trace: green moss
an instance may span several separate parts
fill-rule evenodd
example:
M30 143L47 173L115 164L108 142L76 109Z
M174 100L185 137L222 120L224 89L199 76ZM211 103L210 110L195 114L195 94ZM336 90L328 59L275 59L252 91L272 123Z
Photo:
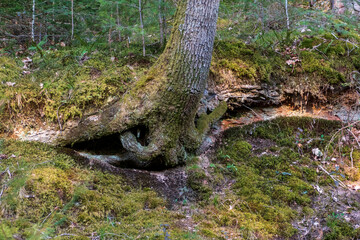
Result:
M2 153L9 155L14 154L15 158L4 159L0 163L0 169L10 168L12 179L5 178L8 187L3 193L0 205L0 214L5 234L16 234L25 239L39 239L44 236L53 237L66 233L76 235L78 239L88 238L91 233L101 234L112 233L119 235L125 234L130 237L135 237L155 239L159 239L163 236L161 224L170 224L170 234L181 236L186 232L172 224L179 217L174 213L166 209L166 201L153 191L148 189L135 188L127 184L122 177L78 166L72 158L59 152L55 149L44 144L12 141L5 141L1 148ZM4 236L1 229L0 236Z
M6 239L11 239L18 233L19 229L19 228L13 225L13 223L6 221L2 221L0 225L0 238L3 239L8 240Z
M227 41L217 41L214 46L214 53L216 57L221 58L237 58L241 56L251 56L254 54L254 50L250 48L244 43L240 41L235 41L231 42Z
M15 87L7 88L0 84L0 98L6 99L8 108L9 106L12 112L17 113L22 112L34 118L41 118L54 121L57 121L57 112L63 122L73 118L81 116L87 110L105 105L115 97L121 96L126 90L128 85L133 79L134 71L127 66L123 66L121 62L111 61L110 57L104 52L95 52L89 55L89 60L79 63L77 56L82 53L75 48L71 51L67 50L51 51L47 51L43 58L39 54L33 55L33 66L29 69L32 73L24 75L19 74L20 69L12 59L2 57L0 61L0 81L9 81L9 77L16 82Z
M209 184L210 183L210 179L208 178L203 170L199 168L192 168L187 171L188 177L187 182L190 187L197 192L200 199L204 200L209 198L212 192L212 190Z
M221 60L219 62L220 67L231 70L237 78L242 79L247 79L253 81L255 80L256 76L256 69L247 65L246 63L239 59L234 60L230 61L225 59Z
M247 159L250 157L251 153L252 147L248 142L244 141L237 141L230 145L229 145L226 151L227 155L231 158L235 160L240 159Z
M303 214L306 216L313 216L315 212L312 208L305 206L303 209Z
M310 38L306 38L303 40L302 41L300 45L300 48L305 48L312 49L313 47L318 45L323 42L320 38L314 37Z
M352 61L355 67L359 72L360 70L360 55L357 55L352 57Z
M256 123L240 128L233 128L225 132L221 145L218 150L218 157L211 176L222 174L225 179L233 179L234 183L224 198L215 197L217 204L207 213L218 217L219 221L212 221L208 224L202 225L201 229L211 229L213 233L220 237L220 225L236 236L231 226L235 220L241 221L240 227L252 234L260 236L264 239L270 239L275 236L285 238L292 238L298 231L290 224L294 220L313 215L315 211L312 207L311 201L316 194L312 185L316 182L332 181L327 175L317 172L317 164L312 164L311 156L311 147L302 149L301 156L296 143L305 139L316 139L320 138L327 139L327 135L331 136L332 132L340 127L339 122L316 119L296 118L279 118L274 120ZM262 146L262 139L271 139L277 146ZM321 148L325 147L323 141L314 143ZM259 152L253 152L252 147L260 148ZM231 206L232 211L228 211L227 205ZM251 139L251 146L246 140ZM221 208L222 204L226 205L225 209ZM267 153L260 156L254 154ZM200 180L206 176L199 176ZM248 218L243 220L244 214Z
M345 80L345 78L343 74L337 71L332 68L331 67L328 62L323 61L321 57L318 55L312 52L302 51L300 57L301 55L302 66L305 72L310 73L314 73L322 78L331 84L335 84L346 81Z
M25 189L32 194L36 196L37 199L49 202L54 206L61 205L63 201L69 200L73 192L73 186L71 182L66 174L63 170L54 168L46 167L48 168L42 168L31 171L26 183Z
M330 232L326 233L325 232L324 238L325 240L346 239L357 239L360 237L360 233L359 229L354 229L351 225L350 223L346 222L340 214L337 214L333 213L332 215L327 218L327 225L330 229Z
M21 69L19 65L17 64L15 60L9 57L2 56L1 58L0 56L0 82L4 82L2 83L9 82L13 82L17 83L17 80L20 78L21 74Z
M222 101L210 114L202 114L198 120L197 123L197 130L200 135L202 135L206 133L212 124L221 118L225 113L227 109L227 105L226 101Z

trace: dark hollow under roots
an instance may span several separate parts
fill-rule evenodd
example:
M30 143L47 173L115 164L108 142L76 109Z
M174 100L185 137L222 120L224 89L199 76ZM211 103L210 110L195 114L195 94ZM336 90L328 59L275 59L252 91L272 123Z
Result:
M143 169L155 171L163 170L169 168L169 167L164 164L164 159L161 159L161 156L156 157L146 162L139 161L135 155L124 148L121 142L121 138L122 134L117 133L111 135L105 136L99 139L92 140L81 142L66 146L66 147L74 150L82 156L91 160L101 161L105 163L110 164L116 167L122 168L126 168ZM127 131L129 133L136 137L136 143L145 148L148 146L149 142L148 136L149 132L148 128L144 126L138 126Z

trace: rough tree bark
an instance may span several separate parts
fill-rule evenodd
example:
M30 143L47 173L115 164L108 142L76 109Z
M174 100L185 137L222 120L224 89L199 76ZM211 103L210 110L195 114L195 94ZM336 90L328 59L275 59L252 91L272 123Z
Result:
M204 114L194 122L199 103L206 86L211 60L218 16L219 0L179 0L172 33L163 53L149 71L147 75L138 81L135 85L120 101L96 114L86 118L78 125L63 132L58 143L67 144L99 137L117 132L121 133L120 141L126 151L119 161L130 160L140 167L144 167L152 163L164 166L174 166L185 160L187 151L195 150L201 143L209 125L220 117L226 110L226 103L222 104L209 115Z

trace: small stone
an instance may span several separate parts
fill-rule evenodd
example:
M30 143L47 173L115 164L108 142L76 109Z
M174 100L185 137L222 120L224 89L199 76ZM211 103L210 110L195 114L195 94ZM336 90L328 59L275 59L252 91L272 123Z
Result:
M314 148L313 150L312 148L312 153L317 157L322 157L323 155L323 153L318 149L320 148Z

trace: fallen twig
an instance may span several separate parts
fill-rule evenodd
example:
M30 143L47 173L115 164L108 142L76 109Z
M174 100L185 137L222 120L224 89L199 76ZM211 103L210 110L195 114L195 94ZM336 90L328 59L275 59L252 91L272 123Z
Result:
M61 104L58 108L57 111L57 118L60 129L60 131L63 131L61 123L59 116L59 111L62 106L66 104L64 102L62 103Z
M3 187L0 193L0 201L3 194L5 187Z
M58 235L54 237L50 237L50 239L64 236L76 236L74 237L78 236L78 235L66 233L64 233L59 235Z
M358 123L360 123L360 120L358 120L358 121L350 123L347 125L341 128L336 132L335 132L327 145L326 145L323 157L324 161L326 160L327 154L328 149L330 145L334 140L337 135L343 130L357 124Z
M330 176L330 178L334 181L340 183L338 184L344 188L348 188L342 181L336 178L329 173L322 165L318 165L319 168L329 176Z
M243 106L251 111L257 116L262 119L263 119L263 117L257 113L252 109L244 104L241 105Z

